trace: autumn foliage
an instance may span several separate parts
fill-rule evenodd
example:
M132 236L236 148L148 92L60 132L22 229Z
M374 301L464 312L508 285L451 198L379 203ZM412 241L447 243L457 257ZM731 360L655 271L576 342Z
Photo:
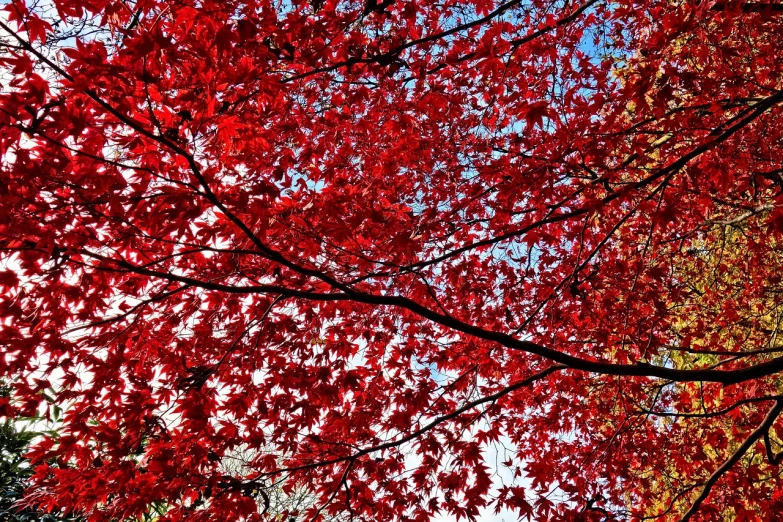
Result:
M305 510L274 514L300 520L459 520L507 510L532 520L775 520L783 510L783 341L783 15L780 4L685 0L408 0L13 0L0 16L0 378L14 384L14 397L0 399L0 414L63 419L27 456L36 466L26 503L100 522L148 517L153 503L160 521L271 520L271 493L306 491L315 499ZM240 467L225 465L237 452L250 457Z

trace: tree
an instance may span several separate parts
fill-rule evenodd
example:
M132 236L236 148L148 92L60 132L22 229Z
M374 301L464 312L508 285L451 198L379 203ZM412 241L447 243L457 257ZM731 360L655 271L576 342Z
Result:
M26 481L31 473L23 455L29 442L30 437L28 433L17 431L10 421L6 420L0 427L0 520L13 520L12 516L16 516L16 503L22 499ZM4 383L0 383L0 397L7 399L11 392Z
M37 437L47 434L56 439L59 435L57 429L58 418L50 419L48 429L42 430L31 429L46 419L7 417L0 427L0 521L7 522L79 522L84 519L77 514L64 512L59 508L45 513L36 510L28 504L34 505L35 501L24 497L25 490L29 488L33 469L25 455L29 452L32 441ZM274 520L288 520L313 504L317 499L305 488L296 488L287 494L279 487L272 486L266 489L258 500L259 507L272 515ZM258 451L250 451L246 448L237 448L219 459L219 468L221 473L228 477L242 476L249 471L248 465L257 455ZM156 522L168 511L170 506L162 502L154 502L138 517L145 522ZM2 405L6 408L11 405L11 387L0 381L0 398L6 399ZM60 407L57 416L63 412ZM13 412L12 408L4 412Z
M259 511L269 515L272 520L286 522L290 520L295 520L304 512L314 506L318 508L318 498L306 487L287 484L285 490L282 485L273 483L260 487L255 495ZM229 453L222 456L219 465L219 473L236 478L240 478L253 471L253 463L260 457L278 454L274 447L255 448L237 447ZM345 518L337 516L324 516L328 522L339 522Z
M779 303L782 177L780 5L742 2L600 1L299 1L17 0L4 7L0 107L1 343L0 376L13 376L21 414L49 407L39 392L56 383L59 402L69 403L59 437L41 440L31 453L35 497L43 509L59 506L102 521L139 518L152 502L167 506L159 520L260 520L271 517L262 498L303 488L318 498L298 519L427 520L439 513L470 520L486 509L510 509L536 520L678 519L771 518L783 507L778 473L783 357L758 305L775 310ZM727 237L712 232L717 222L742 222L741 275L723 261L713 265L723 283L704 288L686 276ZM226 473L224 456L255 449L240 473ZM511 456L495 466L486 448L503 444ZM753 336L737 337L734 326L753 321ZM492 478L504 466L513 478Z
M81 519L77 516L71 514L59 512L41 513L29 506L25 506L24 493L32 472L30 464L24 455L28 450L29 445L36 433L32 431L21 427L18 419L7 418L0 426L0 521L7 522L77 522ZM0 400L9 399L11 390L7 384L0 382Z
M17 431L11 423L7 421L0 426L0 489L0 520L7 521L14 521L37 520L39 514L31 510L21 509L17 503L22 500L26 482L31 473L30 469L23 456L29 442L30 437L28 433Z

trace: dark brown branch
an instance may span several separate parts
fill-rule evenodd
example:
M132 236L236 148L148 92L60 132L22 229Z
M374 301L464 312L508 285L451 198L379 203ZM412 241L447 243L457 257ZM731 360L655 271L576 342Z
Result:
M724 415L743 405L760 402L777 401L783 400L783 396L777 395L773 396L769 396L757 397L740 400L723 409L711 412L701 413L668 412L662 411L649 410L641 408L638 413L648 415L663 417L694 418L710 418Z
M733 358L738 358L764 354L775 353L783 351L783 347L768 348L746 351L714 350L702 350L672 346L666 346L667 349L691 354L697 354L721 356L729 356Z
M694 159L728 139L768 110L783 101L783 90L765 98L754 106L753 110L744 118L713 138L704 142L654 174L629 186L626 190L611 194L600 201L600 205L604 205L626 194L628 189L638 190L651 184L657 180L676 173ZM472 250L490 246L517 237L522 236L533 230L549 224L553 224L586 214L592 211L595 207L581 208L547 217L520 228L495 237L486 239L469 244L425 261L414 263L405 268L408 270L433 265Z
M386 63L399 55L403 51L415 46L436 41L471 28L481 25L501 15L510 9L522 3L522 0L512 0L498 6L496 9L485 16L472 21L456 26L451 29L447 30L424 37L406 42L384 53L379 54L366 58L355 57L335 63L331 65L318 68L296 75L283 79L283 83L291 82L322 73L334 71L341 68L362 63ZM594 2L598 0L590 0Z
M163 292L143 300L135 305L125 312L93 322L69 329L64 332L65 335L78 331L88 329L107 324L119 321L128 317L143 308L152 303L164 300L191 287L190 285L185 284L167 292Z
M694 501L691 506L681 519L680 522L687 522L697 512L699 507L708 497L713 487L722 476L735 465L762 435L767 432L783 410L783 400L778 399L773 407L759 426L748 436L740 447L714 472L704 484L702 491Z
M406 297L391 295L380 295L357 291L349 293L328 293L297 289L276 285L261 285L239 286L199 280L184 276L141 268L126 261L109 258L88 252L83 253L88 256L118 266L114 268L107 266L95 266L94 269L123 272L130 272L185 284L210 290L238 294L270 294L316 301L351 301L365 304L390 306L407 310L421 317L448 328L513 349L542 357L576 370L607 375L654 377L680 382L708 381L729 385L770 375L783 371L783 356L752 366L735 370L720 370L706 369L684 370L652 365L646 363L622 364L584 359L555 350L530 341L517 339L511 335L482 328L430 309Z
M598 2L598 0L590 0L583 4L569 15L546 27L536 31L522 38L510 41L511 45L517 48L557 28L567 25L573 21L585 11Z
M279 469L265 473L264 476L288 472L293 472L325 466L347 461L354 461L366 455L400 446L425 434L444 422L451 420L468 411L484 404L494 402L515 391L531 384L557 371L568 369L565 365L555 364L527 378L510 385L495 393L470 402L450 412L435 419L426 425L398 439L363 449L351 455L331 459L295 467ZM260 477L251 481L252 482L259 481Z
M721 3L717 3L711 7L711 10L719 12L736 9L745 13L768 12L783 12L783 4L777 3L751 2L739 3L723 2Z
M353 458L347 462L346 467L337 486L332 493L328 499L318 508L316 512L310 520L310 522L316 522L316 521L324 509L332 502L339 491L344 485L347 491L348 490L347 479L348 479L348 475L354 463Z

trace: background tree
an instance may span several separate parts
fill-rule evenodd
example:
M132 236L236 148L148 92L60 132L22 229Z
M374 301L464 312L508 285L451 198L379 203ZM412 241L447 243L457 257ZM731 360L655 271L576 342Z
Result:
M24 495L25 491L30 484L29 480L34 471L25 457L35 433L22 427L22 423L16 419L7 417L0 426L0 522L56 522L61 521L76 522L81 520L78 516L60 513L43 513L30 506L25 505ZM11 390L7 384L0 382L0 400L10 398ZM5 401L2 406L7 407Z
M295 522L302 519L302 515L314 506L318 508L318 496L304 486L298 486L294 483L281 482L262 485L255 494L259 511L268 515L272 520L286 522ZM252 464L259 458L259 454L266 454L277 455L275 447L263 448L257 448L237 447L221 458L219 466L221 473L233 477L241 478L252 472ZM346 519L346 517L336 516L325 516L324 518L331 522L336 522Z
M715 197L715 211L695 229L685 257L670 265L673 278L683 285L685 291L681 299L671 301L671 346L654 359L660 364L671 364L679 368L718 368L739 358L754 356L762 360L772 360L781 349L778 331L780 326L780 280L774 276L765 279L761 272L774 273L780 262L781 251L778 242L767 233L774 202L754 185L753 206ZM780 383L770 383L769 394L748 398L730 389L707 395L702 383L661 382L658 391L661 407L654 411L640 405L640 410L664 423L669 435L681 441L700 440L703 444L693 445L684 444L681 458L642 463L637 472L649 480L648 486L659 493L660 503L650 505L646 515L656 518L668 513L670 517L688 509L690 492L709 481L711 471L717 468L745 442L744 432L737 427L747 423L756 402L780 396ZM732 478L731 488L742 492L747 502L714 510L713 516L721 520L753 520L768 517L767 506L756 504L751 499L776 495L774 481L780 473L777 466L778 432L774 427L763 434L765 444L747 448L746 453L733 464L743 470ZM689 37L669 43L666 51L673 56L682 55L688 47ZM654 149L672 137L671 133L661 132L649 139ZM676 402L686 408L667 408L667 397L677 397ZM647 493L643 490L628 494L628 502ZM760 174L767 177L780 175L775 171ZM712 430L719 432L713 437L703 437ZM656 80L666 79L662 73L657 73ZM693 473L693 466L699 466L700 471Z
M752 247L754 222L769 210L761 209L754 212L746 211L729 220L717 219L705 226L704 237L690 248L691 259L675 269L677 278L689 289L690 300L679 302L674 313L680 314L680 321L673 323L673 338L676 342L668 356L676 367L719 367L726 364L726 357L742 357L744 353L769 358L782 350L779 333L781 322L780 283L771 279L763 288L748 288L747 275L758 261ZM668 383L660 389L661 397L675 397L679 404L690 404L685 412L663 407L653 411L640 405L640 410L659 418L671 436L682 441L692 439L703 440L699 445L684 444L681 458L659 462L651 468L641 468L636 471L648 478L651 488L662 493L665 500L649 509L648 516L687 508L687 492L707 480L707 469L695 476L689 471L693 466L712 461L714 467L718 467L726 453L731 454L744 442L737 427L744 424L759 396L748 398L729 389L706 396L700 383ZM749 449L735 465L743 471L734 478L731 487L738 491L754 491L747 498L762 498L777 494L774 484L781 472L777 465L780 446L780 430L774 427L764 434L764 444ZM764 507L748 501L716 513L723 520L755 520L766 515ZM766 270L779 265L781 256L780 246L770 242L764 246L768 250L762 261ZM770 383L768 397L781 396L783 382ZM721 434L706 440L701 437L706 428ZM720 352L710 346L723 346L731 349Z
M440 513L461 520L495 508L542 520L671 518L715 520L725 513L769 518L780 509L777 448L782 359L758 309L777 303L777 245L781 244L781 19L779 6L737 2L604 1L326 2L58 0L40 3L15 1L5 7L0 104L0 235L2 239L0 375L14 376L21 414L53 407L39 393L57 383L56 403L69 403L60 435L42 440L31 453L40 509L63 507L103 521L142 517L151 502L167 507L160 520L258 520L275 516L258 503L278 486L287 494L301 487L318 498L302 515L306 519L427 520ZM717 276L696 278L721 240L714 223L744 221L735 264L714 263ZM220 463L236 450L257 450L240 473L227 473ZM502 443L511 457L491 464L487 450ZM690 420L672 424L649 412L674 412ZM736 337L741 318L752 321L754 335ZM767 460L758 470L745 460ZM750 486L765 473L765 487Z

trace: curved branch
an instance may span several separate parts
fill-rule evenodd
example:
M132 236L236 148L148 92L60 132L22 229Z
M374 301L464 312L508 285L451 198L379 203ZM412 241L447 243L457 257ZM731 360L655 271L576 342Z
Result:
M83 252L87 256L117 265L118 269L99 265L93 268L100 270L130 272L216 291L238 294L270 294L316 301L347 301L375 305L390 306L406 310L447 328L481 339L497 343L507 348L543 357L571 369L606 375L649 377L661 378L679 382L707 381L730 385L774 374L783 371L783 356L756 365L734 370L698 369L685 370L653 365L646 363L622 364L586 359L564 353L530 341L518 339L512 335L483 328L440 313L406 297L395 295L381 295L358 291L328 293L297 289L276 285L257 285L239 286L199 280L184 276L146 269L123 260L108 258L89 252Z
M295 467L279 469L265 473L249 482L256 483L265 476L288 472L294 472L321 467L347 461L352 462L369 454L400 446L425 434L439 425L483 404L494 402L515 391L531 384L557 371L568 369L565 365L555 364L527 378L506 387L495 393L470 402L448 413L436 418L426 425L398 439L360 450L350 455L335 458Z
M687 522L697 512L699 507L708 497L712 489L719 479L740 460L753 444L767 432L783 410L783 400L778 399L775 405L769 412L760 425L748 436L740 447L714 472L704 484L703 490L680 520L680 522Z
M628 186L625 190L612 193L600 201L598 205L604 205L614 200L627 195L628 191L643 188L662 178L676 173L694 159L728 139L737 132L752 122L768 110L783 101L783 91L778 91L755 104L753 109L749 114L721 133L705 141L700 145L650 176ZM535 229L545 225L552 224L586 214L592 211L596 206L578 208L571 211L544 218L517 229L495 237L489 238L466 245L433 258L408 265L403 270L410 270L436 264L469 251L490 246L513 238L522 236Z
M326 66L318 68L280 80L284 83L295 81L326 72L330 72L342 68L361 63L383 63L395 57L405 50L415 46L436 41L471 28L484 24L501 15L510 9L522 3L522 0L512 0L498 6L496 9L485 16L469 22L459 25L447 30L406 42L386 52L375 55L368 58L351 58ZM593 3L598 0L590 0Z
M783 459L783 452L779 453L775 453L772 448L772 443L770 437L769 428L764 433L764 438L765 450L768 458L771 464L775 466L779 465Z
M660 417L697 418L711 418L721 416L732 411L741 406L758 402L777 401L783 400L783 396L779 395L769 396L757 397L740 400L723 409L711 412L703 413L666 412L661 411L649 410L641 408L638 413Z

